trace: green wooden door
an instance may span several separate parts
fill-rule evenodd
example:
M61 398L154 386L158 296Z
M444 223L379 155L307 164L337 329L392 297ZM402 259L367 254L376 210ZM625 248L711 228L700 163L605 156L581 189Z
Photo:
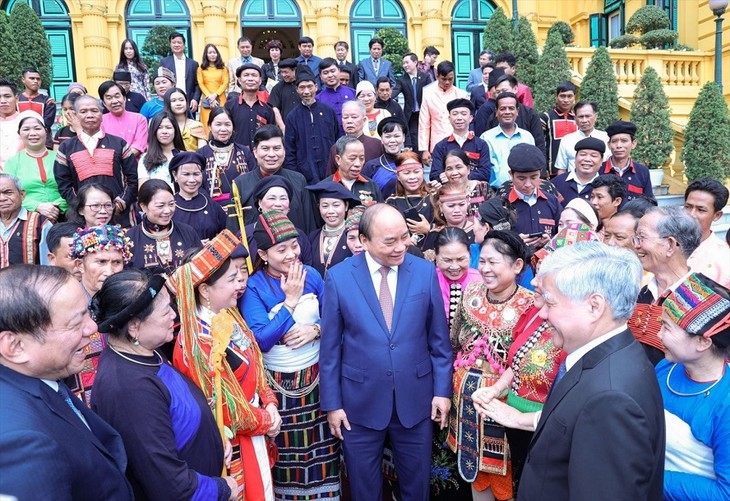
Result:
M458 0L452 12L452 44L455 69L455 83L458 87L465 88L470 71L478 65L478 55L481 51L485 23L492 15L496 7L489 0Z
M363 59L370 57L368 43L379 29L389 27L396 28L407 37L406 17L402 6L395 0L357 0L353 5L350 12L351 40L351 50L353 61L356 65Z
M152 28L158 25L164 25L173 27L179 32L185 35L186 41L186 56L195 59L200 59L200 54L194 54L191 37L190 24L190 13L184 1L180 0L130 0L127 4L125 15L127 37L135 42L141 52L148 33ZM120 48L112 48L112 52L117 59Z

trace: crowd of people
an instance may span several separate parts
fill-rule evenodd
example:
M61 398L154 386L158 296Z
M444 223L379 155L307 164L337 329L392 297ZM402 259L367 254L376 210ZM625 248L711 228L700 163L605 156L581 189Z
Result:
M41 92L38 69L23 70L23 91L0 77L0 494L20 499L217 500L271 501L331 499L416 501L430 499L433 437L445 445L465 500L647 499L697 500L730 499L730 236L721 239L711 231L728 201L728 191L718 180L703 178L688 184L683 207L657 207L647 167L632 158L637 126L621 119L598 131L596 103L576 100L579 90L568 80L557 86L552 110L535 110L531 89L515 78L515 56L483 50L464 90L455 86L455 66L432 47L402 56L403 75L396 75L379 38L369 40L370 55L356 65L347 60L348 43L337 41L330 57L317 57L311 37L300 38L298 58L281 59L282 42L267 42L268 62L252 56L251 39L238 39L239 55L226 62L215 44L205 45L200 63L185 55L184 35L170 34L170 55L151 73L132 39L122 42L119 63L94 96L76 83L61 100L62 125L55 127L56 103Z

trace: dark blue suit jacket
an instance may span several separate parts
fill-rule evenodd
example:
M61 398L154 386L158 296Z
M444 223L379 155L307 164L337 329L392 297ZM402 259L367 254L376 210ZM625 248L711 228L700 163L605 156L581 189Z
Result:
M0 493L15 496L20 500L32 499L82 501L115 500L133 500L133 492L125 476L127 459L121 438L116 431L74 397L71 397L89 425L89 430L58 393L41 380L23 375L0 365Z
M363 252L328 270L325 285L325 300L323 307L320 358L320 406L323 411L344 409L350 422L375 430L384 430L392 419L394 402L401 425L410 428L430 417L433 396L450 398L452 394L452 355L441 293L433 264L407 254L399 267L391 332L388 331Z
M375 72L372 57L365 58L358 65L358 81L368 80L377 88L377 79L383 76L387 76L393 89L395 86L395 78L392 69L392 63L386 59L381 57L380 60L379 70L377 74Z
M186 57L185 78L186 88L184 89L189 101L193 99L199 103L201 98L201 92L197 80L197 75L198 63L193 59ZM175 75L177 80L177 75L175 72L174 56L168 56L160 60L160 65L172 71Z

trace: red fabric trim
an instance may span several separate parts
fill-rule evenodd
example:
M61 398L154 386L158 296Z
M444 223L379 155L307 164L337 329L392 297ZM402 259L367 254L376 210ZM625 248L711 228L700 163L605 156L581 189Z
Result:
M113 161L115 152L111 149L105 149L99 148L94 151L93 158L86 149L75 152L70 155L70 159L76 172L80 183L91 177L96 176L106 176L113 177Z

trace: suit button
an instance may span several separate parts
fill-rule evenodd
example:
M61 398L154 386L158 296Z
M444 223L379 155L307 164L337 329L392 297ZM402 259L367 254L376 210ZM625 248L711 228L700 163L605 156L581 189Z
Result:
M396 346L395 344L390 344L389 347L392 350L394 350Z
M393 371L389 370L387 372L386 370L386 375L388 376L392 376L392 372Z

